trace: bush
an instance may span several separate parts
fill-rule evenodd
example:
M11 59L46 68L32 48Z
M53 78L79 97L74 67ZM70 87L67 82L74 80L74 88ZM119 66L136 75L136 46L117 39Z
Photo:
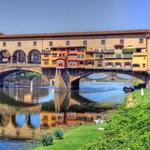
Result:
M56 130L54 134L56 138L61 139L63 138L63 132L60 130Z
M53 142L53 137L49 134L45 134L44 136L43 134L41 141L43 146L47 146L52 144Z

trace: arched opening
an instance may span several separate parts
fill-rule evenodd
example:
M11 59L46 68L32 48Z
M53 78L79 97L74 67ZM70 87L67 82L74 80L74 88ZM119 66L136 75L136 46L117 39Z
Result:
M33 113L29 115L28 125L32 128L36 128L40 127L40 115L36 113Z
M26 63L26 55L24 51L22 50L18 50L14 52L12 58L12 62L15 63Z
M1 124L4 128L5 127L9 124L10 120L11 117L9 113L2 113L0 116L0 126Z
M11 56L8 50L3 50L1 51L0 52L0 63L10 63L11 61Z
M33 64L40 64L41 62L41 54L39 50L33 49L35 50L31 50L28 55L28 63Z

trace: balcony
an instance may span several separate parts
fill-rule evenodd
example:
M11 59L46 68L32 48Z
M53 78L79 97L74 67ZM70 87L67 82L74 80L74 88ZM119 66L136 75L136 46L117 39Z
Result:
M104 53L107 54L114 54L115 52L115 50L113 49L108 49L104 50Z
M125 53L123 56L123 58L128 59L132 59L132 53Z
M122 53L133 53L135 50L135 48L122 48Z
M77 60L77 55L73 54L69 54L71 55L68 55L68 60Z
M104 57L106 59L110 59L115 58L114 54L105 54Z
M70 49L69 54L77 54L78 51L76 50L71 50Z
M122 58L122 54L121 53L117 53L116 55L115 53L115 58L119 58L117 59Z
M135 56L147 56L147 52L134 52L133 54L133 58Z
M68 60L67 63L67 67L70 68L77 68L77 61L72 60Z

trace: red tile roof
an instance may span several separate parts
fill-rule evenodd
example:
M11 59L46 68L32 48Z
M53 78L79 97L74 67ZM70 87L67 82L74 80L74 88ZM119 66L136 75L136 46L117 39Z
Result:
M20 38L40 38L55 37L69 37L84 36L98 36L113 35L134 34L143 34L150 33L150 29L144 29L142 30L124 30L108 31L104 31L88 32L72 32L56 33L50 33L34 34L12 34L10 35L0 34L0 39L5 39Z

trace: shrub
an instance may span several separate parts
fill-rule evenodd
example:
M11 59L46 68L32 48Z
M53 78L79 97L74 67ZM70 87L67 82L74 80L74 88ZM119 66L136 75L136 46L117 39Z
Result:
M42 145L45 146L51 145L53 142L53 138L50 134L46 134L42 136L41 141Z
M63 138L63 132L60 130L56 130L54 134L56 138L61 139Z

